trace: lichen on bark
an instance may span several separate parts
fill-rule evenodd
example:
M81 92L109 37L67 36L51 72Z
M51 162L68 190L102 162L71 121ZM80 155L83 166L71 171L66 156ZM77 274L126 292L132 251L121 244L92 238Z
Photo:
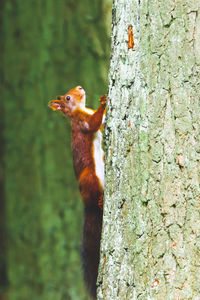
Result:
M113 4L112 37L112 50L109 81L108 110L105 130L106 158L106 178L103 228L101 250L101 261L98 282L98 299L200 299L200 224L200 211L199 162L200 156L199 121L200 109L199 94L200 56L199 51L200 3L193 1L143 1L115 0ZM128 28L129 24L133 26L135 49L128 49Z

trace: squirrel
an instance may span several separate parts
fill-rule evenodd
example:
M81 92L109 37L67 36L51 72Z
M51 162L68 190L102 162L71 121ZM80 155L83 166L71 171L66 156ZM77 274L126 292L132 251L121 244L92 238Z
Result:
M102 228L103 204L104 182L104 153L102 147L102 129L104 120L106 101L106 95L100 97L101 104L96 111L85 107L85 102L86 98L84 89L80 86L76 86L63 96L58 96L57 99L49 102L49 107L54 110L62 112L70 120L72 132L72 148L74 171L79 184L80 191L84 205L84 219L82 245L82 256L84 279L92 297L96 300L96 284L98 273L101 232Z

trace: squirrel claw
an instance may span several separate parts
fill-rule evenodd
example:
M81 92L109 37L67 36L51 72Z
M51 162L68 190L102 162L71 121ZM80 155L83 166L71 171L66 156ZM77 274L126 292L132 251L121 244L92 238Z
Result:
M101 103L101 104L105 105L107 100L107 95L102 95L104 96L101 96L99 100Z
M101 195L98 201L98 205L101 210L103 210L103 195Z

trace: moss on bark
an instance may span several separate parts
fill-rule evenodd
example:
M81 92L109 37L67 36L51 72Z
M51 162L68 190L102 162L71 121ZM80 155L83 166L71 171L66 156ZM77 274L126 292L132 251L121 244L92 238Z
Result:
M106 143L106 181L101 265L99 280L99 299L198 299L200 292L199 274L200 270L200 220L199 194L200 196L199 175L199 117L200 113L199 96L199 50L200 6L198 2L178 1L121 1L115 0L113 7L112 54L110 70L109 96L107 120L105 133ZM128 27L130 23L134 27L135 51L128 49Z

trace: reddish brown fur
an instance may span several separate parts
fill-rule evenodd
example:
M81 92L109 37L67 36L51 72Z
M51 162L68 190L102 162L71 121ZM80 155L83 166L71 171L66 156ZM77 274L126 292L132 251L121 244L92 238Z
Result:
M83 263L84 277L92 296L96 299L96 283L98 271L100 242L102 223L102 209L103 188L95 172L95 165L93 151L93 145L94 135L101 126L106 102L106 97L104 96L100 98L101 104L98 110L91 115L84 111L79 106L85 95L81 87L77 87L69 91L65 96L61 96L56 100L51 101L49 105L52 108L56 110L60 110L64 115L69 117L71 121L72 133L72 146L73 160L75 173L79 183L80 190L85 207L85 213L83 233ZM66 96L70 96L70 102L66 101Z
M82 121L77 124L76 119L77 121L77 116L72 118L72 147L74 167L75 173L79 183L79 186L83 201L84 201L85 205L97 205L100 197L103 193L103 189L95 172L94 156L93 151L93 144L94 136L95 132L99 129L102 119L102 115L103 110L101 108L100 112L96 113L96 117L93 123L90 123L87 119L88 115L86 116L81 113L81 117L79 114L78 119ZM89 128L85 128L80 124L84 124L85 120L89 123Z
M83 236L82 258L83 264L84 278L88 288L92 296L96 299L96 284L98 273L99 257L100 241L101 237L102 221L102 217L103 211L97 206L91 206L85 208L84 216L85 215L84 221Z

